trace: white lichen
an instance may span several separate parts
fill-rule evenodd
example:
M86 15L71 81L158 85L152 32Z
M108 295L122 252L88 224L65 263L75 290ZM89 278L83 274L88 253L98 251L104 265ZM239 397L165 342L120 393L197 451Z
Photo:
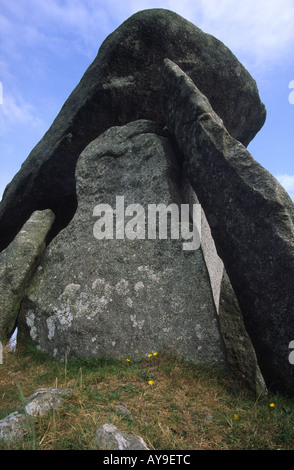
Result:
M142 329L145 322L144 318L143 320L137 320L136 315L136 314L134 315L130 315L130 318L133 324L133 325L134 328L139 327L137 328Z
M55 331L55 323L53 317L48 317L46 320L48 331L48 339L50 340L54 337Z
M129 283L125 279L121 279L116 285L115 287L116 291L119 295L127 295L129 292Z
M73 319L73 316L71 312L69 307L67 307L62 309L54 308L53 307L53 311L60 324L61 325L68 328L71 327Z
M133 300L132 299L128 297L126 300L126 302L129 307L132 307L133 305Z
M143 289L144 287L144 283L141 281L140 281L136 283L134 287L135 291L137 292Z
M26 320L27 325L30 327L30 335L33 340L36 340L37 338L37 330L35 326L34 325L35 316L34 313L31 312L27 317Z

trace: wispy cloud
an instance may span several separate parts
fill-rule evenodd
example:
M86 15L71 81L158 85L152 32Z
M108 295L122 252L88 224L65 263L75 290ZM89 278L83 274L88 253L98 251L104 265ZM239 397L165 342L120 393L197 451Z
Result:
M6 95L4 89L2 103L0 109L0 133L5 132L6 128L12 125L21 124L26 124L31 126L38 127L45 125L39 116L38 117L38 112L28 103L21 97L16 98L12 96Z
M129 16L139 10L150 8L165 8L175 11L204 30L214 35L235 51L246 55L253 61L260 64L264 62L281 61L286 54L291 58L294 36L294 0L248 0L241 2L234 0L180 0L129 0L125 2L118 0L107 0L107 7L104 0L65 0L61 2L57 0L42 2L38 0L15 0L5 4L6 16L2 16L2 36L9 32L10 40L41 41L61 39L68 32L83 46L85 51L89 48L97 48L99 39L112 31L114 22L118 25ZM26 25L15 37L11 37L12 23Z
M277 180L278 180L288 193L294 202L294 175L284 174L280 174L275 176Z
M24 46L28 47L36 45L40 47L44 46L48 49L53 48L57 54L63 54L66 47L68 52L72 49L80 49L84 54L92 56L92 51L97 49L100 37L104 38L111 28L111 21L109 15L108 8L105 8L105 2L92 0L85 0L82 2L78 0L65 0L61 2L58 0L52 0L44 2L37 0L28 0L24 3L23 0L14 0L13 3L7 2L5 6L5 10L0 17L1 27L1 39L6 42L5 50L11 51L15 54L18 50Z
M20 58L22 47L44 46L58 55L69 54L74 50L92 58L104 38L124 20L137 11L149 8L166 8L178 13L202 29L223 41L254 74L262 73L286 60L291 60L294 40L294 0L247 0L242 2L235 0L180 0L129 0L125 2L118 0L108 0L106 6L103 0L54 0L41 2L37 0L16 0L7 3L0 16L1 28L1 40L4 49L12 56Z
M277 63L282 64L286 57L292 60L292 53L294 38L294 4L293 0L274 0L270 1L266 0L248 0L238 3L237 9L235 0L225 0L219 3L217 0L207 1L201 0L202 7L204 12L203 19L203 26L219 38L236 53L241 55L247 63L262 71L267 69Z

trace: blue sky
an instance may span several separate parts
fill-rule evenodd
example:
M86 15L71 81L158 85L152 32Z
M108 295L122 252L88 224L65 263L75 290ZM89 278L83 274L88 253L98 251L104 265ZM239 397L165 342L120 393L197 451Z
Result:
M80 80L86 69L95 57L103 40L126 19L134 13L145 8L166 8L176 12L192 22L204 31L213 35L225 43L256 80L261 98L267 108L267 121L248 148L254 158L279 179L294 200L294 152L293 148L294 122L294 0L180 0L153 1L149 0L102 0L0 0L0 198L5 187L11 180L31 151L47 130L71 92Z

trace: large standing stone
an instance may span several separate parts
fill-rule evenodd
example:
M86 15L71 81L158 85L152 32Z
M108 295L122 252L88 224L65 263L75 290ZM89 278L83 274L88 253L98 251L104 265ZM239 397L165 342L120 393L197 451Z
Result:
M16 323L21 301L25 292L46 248L46 238L54 220L54 215L50 209L47 210L34 212L10 245L0 255L0 340L8 340L11 336L14 330Z
M51 243L22 304L18 329L20 337L32 340L35 345L57 358L77 356L108 356L118 358L141 357L149 353L166 350L197 363L209 363L225 366L225 354L207 271L201 249L183 250L183 239L171 239L170 235L165 239L147 239L148 204L181 205L181 173L172 143L162 132L160 126L150 121L136 121L125 126L111 128L88 146L79 158L76 173L77 181L78 209L71 222ZM139 204L144 209L146 217L145 239L118 238L114 231L114 239L95 239L92 229L100 219L93 209L100 204L109 204L104 213L118 221L118 210L116 196L124 196L125 209L131 204ZM130 212L125 218L125 232L132 233L133 217Z
M100 134L112 126L125 124L136 119L148 119L163 122L162 112L160 102L159 78L162 60L167 56L180 65L192 78L201 90L208 96L216 111L222 118L231 134L247 146L263 124L265 119L265 109L259 98L256 83L232 53L222 43L171 11L160 9L152 9L139 12L128 19L103 42L97 56L67 100L46 134L32 151L20 169L6 189L0 205L0 251L9 244L33 211L50 207L57 216L52 233L52 237L68 224L76 211L75 168L77 158L85 147Z
M208 100L198 89L189 77L175 64L169 60L164 60L162 77L162 92L166 118L170 131L174 132L179 146L184 155L184 167L208 219L217 250L223 261L241 308L246 328L250 336L256 352L261 371L268 386L274 389L294 393L294 368L289 361L289 343L294 337L294 206L289 196L276 179L251 156L244 146L229 134L220 118L213 110Z

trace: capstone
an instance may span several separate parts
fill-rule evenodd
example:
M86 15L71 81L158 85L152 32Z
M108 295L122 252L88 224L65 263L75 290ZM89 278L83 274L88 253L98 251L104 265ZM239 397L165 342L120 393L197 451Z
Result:
M256 84L248 72L224 44L175 13L165 9L151 9L141 11L133 15L105 39L100 48L96 57L64 104L58 115L44 136L32 151L5 190L0 206L0 252L9 244L33 211L49 208L55 213L56 219L50 235L51 239L70 222L76 210L75 167L77 159L85 147L100 134L112 126L123 125L138 119L148 119L164 123L164 119L160 102L160 90L159 79L162 61L167 57L179 64L192 78L200 89L209 97L216 111L222 118L231 134L247 146L265 122L265 109L260 100Z

